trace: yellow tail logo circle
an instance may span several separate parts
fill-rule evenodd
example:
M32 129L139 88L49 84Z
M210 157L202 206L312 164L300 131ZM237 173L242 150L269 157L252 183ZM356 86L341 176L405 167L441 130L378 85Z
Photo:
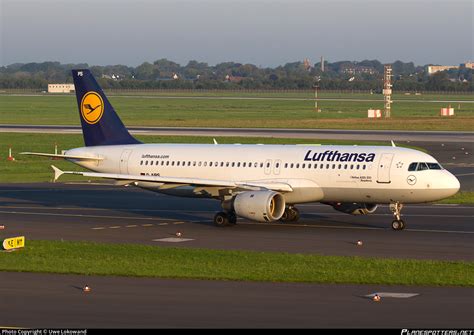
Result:
M89 91L83 96L81 103L81 114L83 119L89 124L94 124L100 121L104 111L104 106L103 101L101 97L98 93L93 91Z

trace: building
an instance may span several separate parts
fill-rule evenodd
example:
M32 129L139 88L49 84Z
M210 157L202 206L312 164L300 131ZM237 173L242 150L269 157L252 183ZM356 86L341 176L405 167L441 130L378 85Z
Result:
M465 68L474 69L474 62L467 62L465 63L464 64Z
M460 67L458 66L445 66L432 65L428 66L428 73L429 75L433 74L437 72L444 71L452 69L457 69Z
M437 72L444 71L452 69L458 69L463 67L471 69L474 69L474 62L464 62L466 63L461 63L460 66L446 66L432 65L428 66L427 70L429 75L433 74Z
M48 84L48 93L68 93L75 92L75 89L74 84Z

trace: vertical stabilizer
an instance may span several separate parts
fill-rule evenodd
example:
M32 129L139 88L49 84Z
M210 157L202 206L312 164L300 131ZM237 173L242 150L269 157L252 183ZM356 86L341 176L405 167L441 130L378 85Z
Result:
M132 137L122 122L110 103L90 71L86 69L81 70L72 70L73 77L83 133L84 141L86 146L112 145L135 144L142 143Z

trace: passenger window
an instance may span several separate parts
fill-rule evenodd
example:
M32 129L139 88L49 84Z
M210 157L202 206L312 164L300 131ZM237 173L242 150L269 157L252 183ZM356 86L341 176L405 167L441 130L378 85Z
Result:
M171 165L174 166L174 163L176 162L172 161Z
M302 168L305 168L305 164L302 164Z
M334 164L332 164L332 169L335 169L336 165Z
M199 168L201 166L202 162L200 160L198 163Z
M196 166L196 161L193 161L193 166Z
M354 165L352 163L350 166L351 171L354 167Z
M288 168L288 163L285 163L284 168Z
M308 164L308 168L310 169L311 168L311 164Z
M364 171L366 169L366 165L364 163L363 168Z
M140 161L140 165L143 165L143 161L144 160Z
M145 165L148 165L148 161L145 161Z
M169 166L169 163L171 162L167 161L166 162L166 166Z
M235 162L232 162L231 166L234 167L235 166Z
M330 165L331 164L326 164L326 169L329 169Z
M359 170L360 169L360 165L358 164L357 163L356 169Z
M270 167L270 163L267 163L266 167L269 168Z
M324 165L322 164L320 164L320 169L323 169Z
M346 163L344 166L344 169L347 169L348 165Z
M408 171L416 171L418 163L414 162L416 163L411 163L408 168Z
M279 168L280 164L281 163L276 163L276 168Z
M238 162L237 165L237 167L240 167L241 163L242 162Z
M263 168L263 163L260 163L260 168Z
M294 167L294 163L291 163L290 166L290 168L293 168Z

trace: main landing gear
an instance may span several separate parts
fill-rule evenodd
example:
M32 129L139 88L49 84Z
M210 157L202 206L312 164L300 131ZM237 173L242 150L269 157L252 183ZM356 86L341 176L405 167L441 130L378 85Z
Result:
M296 207L292 206L287 206L289 207L286 207L284 212L281 218L279 219L283 222L295 222L299 220L300 216L299 210Z
M401 219L401 210L403 207L402 203L397 202L395 203L390 204L390 209L395 217L395 220L392 221L392 229L395 230L403 230L405 227L405 221Z
M236 212L231 211L229 212L219 212L215 214L214 219L214 224L219 227L222 227L231 226L235 225L237 221L237 217L235 213Z

